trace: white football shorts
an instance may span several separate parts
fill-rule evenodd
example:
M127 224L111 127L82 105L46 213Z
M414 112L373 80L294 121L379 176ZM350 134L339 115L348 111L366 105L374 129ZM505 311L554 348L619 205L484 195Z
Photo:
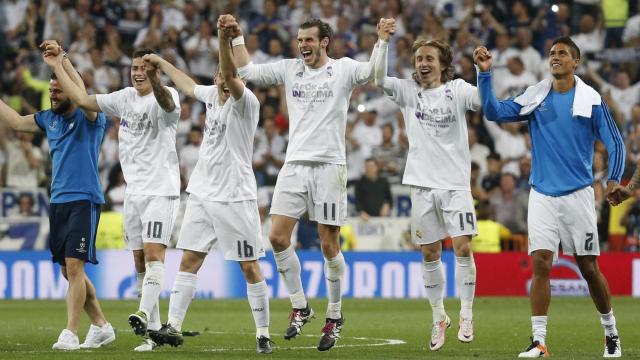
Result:
M256 200L250 200L234 202L221 202L204 200L190 193L188 200L180 233L177 248L204 253L217 249L222 252L226 260L243 261L253 261L265 256L265 252L263 244L259 214Z
M593 188L589 186L567 195L554 197L539 193L532 188L530 192L528 211L528 251L530 255L533 251L544 249L552 251L557 255L561 243L564 254L581 256L588 255L600 255L595 201Z
M157 196L126 194L124 201L124 216L125 244L128 249L133 250L143 250L143 243L158 243L169 246L173 229L179 210L179 205L180 201L179 197L165 196Z
M308 212L310 220L315 221L321 224L341 226L345 223L347 217L346 166L334 164L314 162L287 162L280 170L274 191L270 212L271 214L282 215L298 219Z
M463 190L450 190L427 188L411 186L410 190L412 206L411 215L411 231L413 240L420 245L432 244L447 237L456 237L466 235L473 236L477 235L477 221L471 192Z

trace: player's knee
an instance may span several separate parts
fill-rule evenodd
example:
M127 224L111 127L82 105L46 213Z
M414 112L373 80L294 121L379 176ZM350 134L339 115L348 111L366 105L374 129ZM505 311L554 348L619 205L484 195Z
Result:
M269 235L269 240L273 248L277 251L282 251L286 249L290 244L289 236L285 234L280 232L276 232L272 231Z
M588 265L584 265L580 266L580 270L583 277L587 282L591 282L592 281L598 277L598 269L592 264L586 264Z
M68 279L68 274L67 276L66 266L62 266L61 268L61 272L63 276L67 281Z
M66 264L66 279L69 280L77 279L79 277L84 277L84 261L77 259L75 259L71 260L67 259Z
M240 262L240 267L244 274L246 280L250 283L256 283L262 281L262 276L259 265L258 265L257 261L252 261L248 262Z
M470 257L471 255L471 244L468 239L465 242L464 240L458 241L454 241L454 251L456 256L459 257Z
M534 265L533 263L534 269L534 276L539 277L549 277L551 270L552 266L552 262L544 256L534 256L533 259Z

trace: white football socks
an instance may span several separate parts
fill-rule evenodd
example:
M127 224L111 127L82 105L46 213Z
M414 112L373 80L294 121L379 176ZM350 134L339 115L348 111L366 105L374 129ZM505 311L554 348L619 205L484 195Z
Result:
M180 331L189 306L193 298L196 291L197 275L192 273L179 271L176 275L172 291L171 291L168 316L168 323L177 330Z
M537 341L544 346L547 330L547 316L532 316L531 319L532 325L533 341Z
M432 309L433 318L433 322L445 321L446 317L443 301L444 296L445 276L440 259L434 261L428 262L423 261L423 280L426 292L427 299L428 299Z
M618 331L616 327L616 321L615 317L613 313L613 308L609 313L605 314L600 314L600 321L604 331L605 336L616 336L618 335Z
M456 257L455 278L456 284L461 302L460 316L466 319L473 319L472 308L476 284L476 269L473 257L469 257Z
M142 293L139 310L143 311L147 315L148 321L149 319L147 328L150 330L156 330L160 329L160 325L158 301L161 290L162 291L164 280L164 263L160 261L152 261L147 263L146 264L146 271L142 285Z
M274 252L277 268L287 288L293 308L302 309L307 306L307 301L303 290L301 276L301 267L299 259L292 244L291 246L279 253Z
M342 293L341 282L345 269L345 260L343 255L340 251L337 256L332 259L326 259L325 257L324 268L328 301L326 317L330 319L339 319L342 317L341 312L341 299Z
M256 338L263 336L270 338L269 333L269 322L270 314L269 309L268 288L265 280L253 284L247 283L247 293L248 301L252 311L252 313L256 327Z

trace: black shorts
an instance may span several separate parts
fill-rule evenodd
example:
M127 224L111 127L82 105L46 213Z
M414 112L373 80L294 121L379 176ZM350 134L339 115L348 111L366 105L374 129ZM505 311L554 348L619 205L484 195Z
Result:
M57 262L64 266L66 257L80 259L97 265L95 240L100 214L100 204L95 204L88 200L80 200L64 203L51 203L49 221L50 219L50 228L49 245L52 256L52 261Z

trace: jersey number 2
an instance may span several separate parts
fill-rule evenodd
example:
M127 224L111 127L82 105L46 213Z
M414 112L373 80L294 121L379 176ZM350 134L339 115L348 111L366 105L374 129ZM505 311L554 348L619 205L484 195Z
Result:
M585 246L585 251L589 251L593 250L593 240L594 234L592 233L586 233L587 239L586 237Z

